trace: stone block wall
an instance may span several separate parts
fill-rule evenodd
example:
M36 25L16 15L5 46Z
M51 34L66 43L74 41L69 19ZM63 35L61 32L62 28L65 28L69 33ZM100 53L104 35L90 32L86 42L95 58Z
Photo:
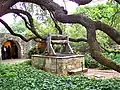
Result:
M61 75L67 75L69 70L74 70L75 69L82 68L82 64L84 68L84 57L82 54L81 56L79 55L73 56L75 57L70 56L69 58L69 56L67 57L63 56L65 57L61 57L49 56L45 56L37 55L33 55L32 58L32 65L38 68L43 69L46 71L53 73L55 73Z
M5 42L9 40L13 41L17 46L18 48L18 58L26 58L27 56L28 51L31 47L31 43L33 42L29 41L31 42L26 42L21 39L18 37L14 36L9 33L0 33L0 60L2 60L2 56L1 49L4 43Z

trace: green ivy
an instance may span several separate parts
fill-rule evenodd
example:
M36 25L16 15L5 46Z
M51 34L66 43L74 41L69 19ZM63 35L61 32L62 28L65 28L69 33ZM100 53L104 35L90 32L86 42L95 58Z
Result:
M120 90L120 78L112 79L98 79L100 80L94 79L90 79L84 76L76 75L78 76L64 76L54 75L41 70L39 70L24 63L21 64L7 65L0 64L0 90Z

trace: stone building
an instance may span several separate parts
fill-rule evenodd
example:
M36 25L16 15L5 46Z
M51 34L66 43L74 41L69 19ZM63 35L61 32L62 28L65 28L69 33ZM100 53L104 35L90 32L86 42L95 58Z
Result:
M30 49L32 45L31 40L30 42L26 42L21 39L18 37L14 36L9 33L0 33L0 60L11 59L23 58L27 58L27 54L29 49Z

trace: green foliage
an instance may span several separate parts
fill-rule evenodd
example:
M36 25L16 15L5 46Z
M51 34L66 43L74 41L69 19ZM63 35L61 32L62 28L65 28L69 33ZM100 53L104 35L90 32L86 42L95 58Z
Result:
M117 54L114 58L114 61L117 61L115 62L120 63L120 53L118 56Z
M38 54L37 49L34 47L32 48L28 51L28 55L30 59L32 55L37 54Z
M0 33L8 33L7 29L3 27L0 27Z
M120 19L119 16L120 18L119 9L120 11L120 6L116 4L107 3L107 4L93 6L89 6L81 7L77 8L76 12L74 13L82 13L86 15L93 20L97 21L101 21L106 23L111 26L111 25L119 31L120 29L120 22L119 24ZM106 47L110 47L110 45L112 45L114 43L105 33L101 31L97 31L96 33L97 35L97 39L101 45L101 46ZM86 67L92 68L107 69L108 69L108 68L100 64L89 56L87 55L85 59L85 63ZM117 63L120 63L120 56L118 55L115 56L113 53L109 54L104 53L106 54L104 55L108 58L110 58ZM72 25L74 31L76 28L76 32L77 30L81 30L82 33L83 29L82 31L83 28L78 28L80 27L75 28L75 26L73 27ZM82 36L80 33L80 36L84 37L87 37L85 36L86 35ZM78 34L74 35L77 36L77 35ZM79 44L75 45L78 46L78 45Z
M25 24L22 20L20 21L15 22L11 25L14 32L17 33L24 35L25 35L27 30L28 30L25 26Z
M70 37L75 38L86 38L87 36L86 31L84 27L78 24L73 24L75 25L67 25L67 27L65 29L65 33L67 33ZM85 43L83 42L71 42L71 45L74 50L74 52L79 53L81 53L79 52L83 50L80 50L84 48L84 49L89 46Z
M55 26L54 28L54 24L51 19L52 18L47 18L44 22L40 22L36 20L35 22L34 20L34 24L36 29L41 36L47 36L50 32L52 34L56 33Z
M92 6L88 6L77 8L76 12L74 13L82 13L88 16L89 17L94 20L99 20L104 22L108 24L111 24L111 21L113 16L116 12L117 11L119 10L120 6L116 6L116 4L112 4L108 3L109 4L103 4Z
M90 68L96 68L104 70L109 69L109 68L103 65L102 65L95 60L89 55L86 55L85 58L85 67Z
M109 38L111 37L106 36L108 35L106 34L105 33L101 31L97 31L96 34L97 32L97 40L100 42L101 46L105 47L109 47L109 46L113 44L111 42L113 41Z
M85 66L88 68L94 68L105 69L109 69L109 68L100 64L89 55L86 55L85 58ZM113 61L119 64L120 62L120 54L116 54L115 56L115 53L109 53L111 54L105 53L104 52L105 57L112 59Z
M104 53L104 55L108 58L112 59L114 62L119 63L120 63L120 54L118 53L119 54L111 53L106 53L108 52Z
M30 59L32 55L36 54L40 54L44 52L44 49L42 48L38 48L34 47L32 48L28 51L28 55Z
M114 15L116 12L117 11L120 9L120 6L118 6L115 4L108 3L108 4L97 5L95 6L90 6L78 7L75 13L75 14L79 14L80 13L84 14L93 20L100 21L107 23L108 25L112 25L113 23L113 25L117 30L120 26L119 25L119 22L115 21L120 19L119 18L118 12L116 15ZM78 24L70 25L69 24L65 26L68 26L65 28L65 32L71 37L76 38L87 38L87 34L86 29L82 26ZM112 43L112 41L104 32L100 31L95 32L97 33L97 39L100 43L102 46L109 47L109 45L113 44ZM73 47L75 52L79 52L81 51L81 47L84 48L85 48L89 45L84 45L87 43L85 43L79 42L81 43L71 43L72 47Z
M93 59L90 55L86 55L85 58L85 67L90 68L98 68L99 67L99 63Z
M10 65L0 65L0 90L120 90L120 80L119 78L113 79L95 79L88 79L87 77L81 76L61 76L55 75L45 72L41 70L36 69L33 67L24 63L20 64ZM7 73L13 73L15 74L11 76L7 75L4 75Z
M82 13L84 14L93 20L97 21L101 21L105 23L106 23L111 26L111 25L119 31L120 29L120 22L119 24L120 18L119 19L120 15L119 12L120 8L120 5L108 3L106 4L102 4L94 6L86 6L77 8L76 12L75 13L75 14ZM100 42L102 46L106 46L107 47L109 45L111 45L112 41L106 34L101 31L97 31L97 38L99 42ZM80 27L79 29L81 29ZM79 36L81 36L80 34Z
M51 18L49 17L47 18L45 18L47 19L43 21L45 22L41 22L38 20L34 20L34 25L36 30L40 35L44 37L48 36L48 34L54 34L58 33L58 30L56 29L54 24ZM30 33L30 31L27 31L26 33L28 36L32 36L34 34ZM62 27L61 28L66 26L62 25L61 24Z

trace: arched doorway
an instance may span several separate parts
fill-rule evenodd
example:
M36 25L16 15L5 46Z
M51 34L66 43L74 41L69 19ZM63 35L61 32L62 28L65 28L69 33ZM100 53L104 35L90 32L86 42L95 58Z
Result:
M19 58L19 48L17 42L16 42L12 40L8 40L5 42L4 43L2 46L1 52L2 54L2 60L9 59L14 59Z

